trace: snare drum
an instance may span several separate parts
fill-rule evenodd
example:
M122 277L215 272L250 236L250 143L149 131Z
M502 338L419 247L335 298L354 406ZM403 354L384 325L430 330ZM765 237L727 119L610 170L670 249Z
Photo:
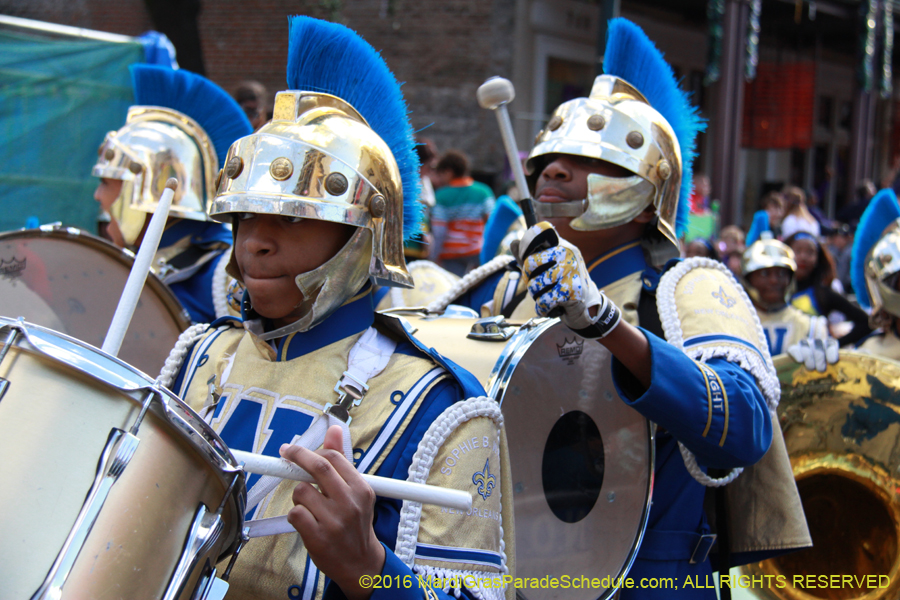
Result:
M649 515L654 455L653 433L649 421L621 400L611 378L611 353L597 342L580 338L557 319L534 319L520 326L507 324L501 318L485 319L443 317L433 318L393 312L404 318L415 337L473 373L502 407L508 441L513 481L516 539L516 578L583 576L611 583L625 576L634 561ZM519 589L517 597L531 600L555 598L592 599L610 597L616 589L584 587L580 589Z
M38 326L0 317L0 481L0 577L0 599L74 599L93 598L191 600L206 598L215 581L215 563L234 552L240 541L246 496L243 472L215 432L175 396L132 367L81 342Z
M0 315L32 322L72 336L97 347L101 347L134 261L133 255L100 238L74 228L46 228L0 233ZM190 324L190 319L176 297L158 277L150 272L118 356L124 361L151 375L158 374L178 337Z

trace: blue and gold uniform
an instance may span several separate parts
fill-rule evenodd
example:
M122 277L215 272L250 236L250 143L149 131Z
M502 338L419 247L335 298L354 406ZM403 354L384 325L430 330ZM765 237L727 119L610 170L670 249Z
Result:
M414 457L423 440L434 440L435 425L443 416L475 405L459 401L484 394L474 377L438 356L417 346L395 319L375 314L368 288L312 329L265 342L252 332L259 322L225 318L211 325L207 333L196 342L173 389L206 418L230 448L278 457L279 446L294 441L336 396L333 387L347 368L348 353L369 326L399 342L383 372L368 381L369 390L360 406L352 408L349 428L352 436L354 464L360 471L391 478L416 480ZM505 573L512 532L511 511L502 507L512 496L506 477L507 460L497 408L495 416L485 414L461 420L433 455L433 466L420 482L471 491L474 501L470 514L423 505L418 519L411 519L401 501L378 497L375 508L375 533L387 550L382 576L401 582L401 588L376 590L371 598L424 598L416 577L471 574L480 578ZM304 598L341 597L307 557L300 536L295 533L252 539L240 555L230 580L229 598ZM248 514L248 518L265 518L288 513L294 483L286 480ZM502 590L480 590L489 597L503 597ZM247 487L251 489L260 476L250 476ZM435 591L440 598L448 597L444 590Z
M652 363L651 385L645 391L626 368L614 358L612 376L621 398L657 426L653 501L644 540L628 577L674 577L682 584L688 576L700 576L701 583L713 570L707 555L710 529L702 506L706 490L689 472L679 449L680 441L694 454L701 468L729 469L755 464L766 452L772 439L772 425L766 401L756 377L736 362L724 356L696 360L688 355L692 349L728 344L759 357L759 363L765 363L764 351L758 347L760 336L750 318L732 319L733 326L684 338L684 351L663 339L655 297L662 273L648 265L640 239L627 243L587 262L591 279L622 311L625 321L640 326L650 344ZM511 315L513 320L535 317L534 304L518 271L511 270L495 274L456 302L486 313ZM713 289L705 298L696 298L691 310L737 312L748 305L736 281L723 279L723 289ZM678 598L707 598L715 595L710 590L679 590ZM654 324L640 323L648 306L658 321ZM691 273L707 272L718 277L717 270L700 268ZM641 598L654 590L640 590ZM502 300L518 299L516 306ZM673 260L666 266L670 269L679 263ZM699 562L690 563L696 551Z

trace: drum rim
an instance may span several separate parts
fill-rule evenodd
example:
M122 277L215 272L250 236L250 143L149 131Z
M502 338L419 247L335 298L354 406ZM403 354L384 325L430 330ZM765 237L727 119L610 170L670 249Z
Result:
M80 340L42 326L15 319L0 316L0 338L5 338L13 328L20 331L31 350L54 361L61 362L84 375L120 391L137 403L142 403L136 396L152 392L158 401L152 402L150 410L166 421L204 457L211 462L225 488L232 487L233 476L245 477L243 470L219 435L192 409L172 392L132 366ZM83 364L75 364L47 351L49 346L54 346L63 354L81 351L80 358L98 363L97 357L110 363L116 370L106 368L107 372L124 379L123 370L143 384L132 387L124 387L110 377L103 377L101 373L88 370ZM235 497L240 518L244 518L242 506L246 503L246 491L242 485L236 485L232 493ZM69 347L63 347L53 339L64 341ZM17 338L15 345L21 343L23 338Z
M117 246L109 241L79 228L52 225L33 229L22 229L0 233L0 242L19 239L47 238L81 243L95 249L117 261L130 270L134 264L135 256L131 251ZM147 275L146 283L162 302L166 310L182 331L186 330L192 323L190 315L174 293L152 270Z
M492 370L486 392L501 406L508 385L519 363L532 343L544 333L561 321L559 318L534 318L522 324L516 332L506 343ZM643 505L637 533L621 569L615 576L614 581L623 581L637 558L648 524L655 477L655 424L643 416L646 425L649 445L648 462L649 474L645 492L646 496ZM596 600L604 600L610 598L622 585L606 589ZM626 402L620 396L619 401Z

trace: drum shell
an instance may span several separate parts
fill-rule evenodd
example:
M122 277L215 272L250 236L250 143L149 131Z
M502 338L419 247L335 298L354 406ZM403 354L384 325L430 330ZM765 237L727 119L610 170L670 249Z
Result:
M0 376L11 382L0 404L0 479L15 484L0 486L0 559L1 599L28 598L38 590L59 554L92 485L111 428L128 430L139 414L148 388L124 391L30 347L27 342L13 345L0 367ZM61 598L157 599L162 597L181 555L198 506L203 503L211 513L224 504L225 530L206 551L200 565L213 564L235 546L243 519L240 496L229 492L230 482L240 475L235 467L231 473L210 461L205 448L189 438L216 436L210 430L186 434L197 423L188 424L162 406L162 399L175 404L175 398L162 394L144 417L136 434L140 441L133 456L111 490L66 580ZM193 570L184 589L192 591L203 570ZM85 348L80 360L98 359ZM151 385L134 374L136 384Z
M466 337L476 319L456 318L424 318L404 314L417 339L471 372L501 405L510 454L516 533L516 578L584 577L612 582L625 577L636 556L648 518L653 479L654 444L651 424L620 398L612 380L610 352L597 342L580 338L558 320L537 319L519 327L507 341L484 341ZM599 427L605 460L603 481L595 502L584 518L574 522L564 522L549 508L542 470L548 441L562 416L583 412ZM589 600L610 597L616 589L589 585L578 589L520 589L517 596L526 600L548 600L558 598Z
M48 228L0 233L0 315L13 318L21 317L28 321L74 337L98 348L102 345L134 261L133 255L100 238L74 228ZM118 355L120 359L151 375L158 374L180 333L190 326L190 318L174 294L152 271L148 276Z

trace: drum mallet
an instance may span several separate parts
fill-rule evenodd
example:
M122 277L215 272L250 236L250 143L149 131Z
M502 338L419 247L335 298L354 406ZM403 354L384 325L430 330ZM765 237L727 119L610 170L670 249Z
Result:
M102 350L111 356L117 356L149 273L153 258L157 251L177 185L176 178L169 178L160 197L158 205L153 214L142 241L102 346Z
M528 186L518 153L518 148L516 143L510 118L506 107L515 97L515 90L512 82L507 79L495 76L488 79L477 89L476 96L479 104L482 108L493 110L496 114L504 146L507 154L507 158L513 173L515 182L523 198L518 204L522 210L527 227L533 226L537 222ZM538 251L558 245L559 239L555 230L549 228L537 236L523 255L528 256Z
M362 474L363 479L370 485L377 495L389 498L412 501L469 511L472 507L472 496L468 492L366 474ZM273 457L236 450L231 450L232 454L243 467L246 472L273 476L285 479L315 483L314 478L298 466L280 457Z

